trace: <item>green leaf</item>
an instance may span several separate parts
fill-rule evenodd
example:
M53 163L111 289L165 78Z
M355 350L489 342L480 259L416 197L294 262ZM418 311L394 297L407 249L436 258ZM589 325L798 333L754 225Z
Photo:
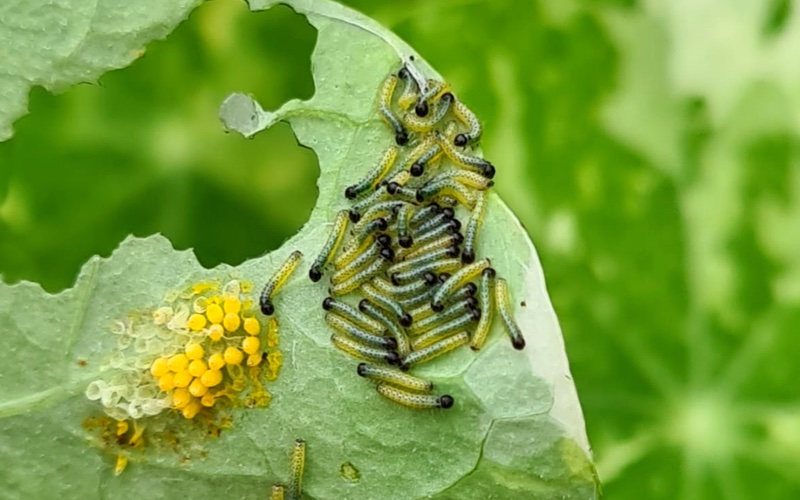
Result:
M672 20L667 24L668 34L673 43L670 65L676 94L704 96L715 123L721 123L734 112L741 95L754 83L766 81L786 92L794 104L797 99L794 91L800 74L794 64L800 39L800 19L796 12L778 27L779 31L765 37L765 28L770 22L770 9L777 7L773 1L745 0L735 5L727 2L708 2L698 10L696 3L689 0L672 1L666 9ZM712 57L714 61L713 66L706 64Z
M273 481L286 480L289 444L297 436L309 442L304 488L309 498L595 498L596 479L588 450L580 407L570 378L560 330L548 298L538 256L520 224L498 197L492 195L479 247L511 285L518 319L527 335L528 348L514 352L497 324L486 347L477 358L466 348L419 370L458 400L452 411L437 413L409 411L385 402L354 371L355 363L331 347L320 308L326 287L306 280L307 262L322 246L334 213L345 206L344 187L362 175L392 139L375 115L374 98L379 83L412 49L373 21L331 2L295 2L290 5L307 16L319 33L313 59L316 93L310 101L291 101L272 114L240 95L226 101L221 114L227 127L251 134L277 120L288 120L300 143L313 148L320 162L319 197L308 223L278 251L235 267L202 268L190 252L175 252L164 238L127 239L109 259L93 259L82 272L74 288L54 296L29 283L0 286L0 344L9 359L0 370L0 447L7 458L2 474L10 496L129 497L133 495L262 498ZM109 326L133 312L153 310L167 292L197 281L236 277L260 284L295 248L304 251L306 262L276 300L285 362L280 378L268 387L274 399L266 409L235 410L233 428L216 440L195 439L196 453L188 457L155 448L131 454L132 463L119 478L112 477L113 457L89 445L83 419L100 409L81 395L89 381L113 374L103 368L116 343ZM346 463L358 470L356 483L340 475ZM253 10L268 8L272 3L251 2Z
M45 0L27 0L23 2L5 2L0 8L0 69L0 142L11 138L13 122L27 112L28 91L35 86L42 86L53 92L59 92L74 84L96 81L104 72L126 66L143 54L144 45L153 40L162 38L175 28L201 0L180 0L169 2L154 0L131 2L119 0L80 0L57 3Z
M566 318L601 300L620 306L610 318L600 311L572 326L576 332L591 332L592 352L571 349L584 403L590 422L605 422L589 430L607 494L621 498L750 498L787 498L796 496L800 482L788 470L797 466L800 453L797 399L789 394L799 369L791 360L798 340L791 323L797 320L798 239L793 228L798 225L797 159L792 146L798 137L794 113L798 75L792 66L800 33L797 12L777 24L765 14L770 5L779 8L782 2L673 2L663 9L650 3L628 11L604 12L600 17L619 54L619 72L604 75L603 82L617 77L618 86L604 105L603 122L588 135L609 134L628 158L626 176L609 173L622 160L597 155L618 201L606 200L601 209L607 227L623 227L632 238L623 248L611 243L620 234L612 231L605 238L584 228L586 244L594 250L583 267L614 250L604 267L619 270L595 279L573 284L584 292L585 299L575 300ZM627 374L610 395L603 374L617 380L620 372ZM636 309L658 303L658 313L637 316ZM582 263L561 272L572 280ZM763 35L761 23L769 21L771 33ZM648 235L657 236L657 248L648 243ZM590 338L576 333L575 345ZM596 224L587 213L582 220Z

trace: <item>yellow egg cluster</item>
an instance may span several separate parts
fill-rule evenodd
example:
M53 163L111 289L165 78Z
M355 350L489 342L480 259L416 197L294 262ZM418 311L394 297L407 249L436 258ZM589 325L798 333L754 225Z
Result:
M185 319L185 327L188 332L182 351L155 359L150 366L150 374L157 380L160 390L171 395L172 406L188 419L194 418L203 408L212 408L220 397L224 397L236 402L235 394L242 391L252 382L251 396L247 401L247 406L260 406L268 403L270 398L258 380L262 365L266 368L265 372L267 380L274 380L277 376L281 361L279 351L270 352L262 347L262 324L255 315L251 300L241 298L241 284L235 281L226 284L219 295L214 290L202 288L201 294L193 299L191 314ZM264 341L265 346L277 347L277 321L270 317Z
M278 323L272 316L263 324L256 315L252 300L245 296L252 291L251 286L232 279L223 285L212 282L195 284L182 291L169 293L164 303L146 316L133 314L128 322L117 322L112 330L119 335L118 348L107 367L113 371L110 376L94 381L87 387L86 394L89 399L101 401L108 415L120 421L155 415L167 409L178 411L187 419L192 419L206 409L210 410L223 398L233 406L259 407L268 405L271 398L260 379L276 380L282 363L281 353L278 349ZM241 394L246 394L246 399L240 400Z

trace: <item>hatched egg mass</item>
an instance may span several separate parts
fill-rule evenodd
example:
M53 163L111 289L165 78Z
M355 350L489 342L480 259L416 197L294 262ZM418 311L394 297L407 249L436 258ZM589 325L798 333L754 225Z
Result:
M110 330L117 335L117 349L103 368L104 375L89 383L85 391L85 397L101 404L106 415L118 423L118 439L114 442L120 446L143 446L144 423L166 411L190 421L204 414L210 428L219 417L216 412L221 407L265 407L271 402L271 396L263 383L277 379L283 359L278 348L278 322L274 317L259 318L253 302L244 292L249 287L237 280L231 280L223 285L207 283L196 284L178 292L170 292L164 303L145 313L132 313L126 322L116 321ZM118 454L116 471L121 472L128 465L128 454ZM146 339L144 350L134 348L140 339ZM128 431L128 421L132 421L136 430L132 433Z

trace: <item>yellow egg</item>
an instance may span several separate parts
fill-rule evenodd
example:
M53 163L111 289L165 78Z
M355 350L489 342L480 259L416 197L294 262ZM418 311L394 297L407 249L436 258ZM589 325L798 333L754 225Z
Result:
M159 377L159 388L163 391L167 392L172 390L175 386L174 381L174 373L168 372Z
M239 327L241 323L241 320L239 315L235 313L228 313L224 316L223 323L224 329L230 332L235 332Z
M194 342L186 343L185 350L186 355L189 360L196 360L201 359L204 355L204 351L203 347L199 344Z
M194 331L201 331L206 325L207 320L205 315L195 313L190 316L187 323L188 328Z
M129 426L128 422L123 420L124 421L118 421L117 424L116 436L121 436L125 434L128 430Z
M200 377L208 368L205 362L201 359L195 359L189 364L188 368L188 372L194 377Z
M127 466L128 462L128 457L123 455L117 455L116 460L114 474L116 476L120 475L124 471Z
M210 369L203 374L200 379L203 385L207 387L213 387L221 383L223 378L222 373L218 370Z
M176 354L169 358L168 362L168 366L171 371L176 373L184 370L187 368L189 361L188 357L184 353Z
M192 397L188 390L184 388L180 388L175 390L172 397L173 407L177 409L182 409L192 401Z
M242 343L242 349L245 353L250 354L254 354L259 351L260 345L260 340L256 337L246 337Z
M129 441L129 445L136 446L143 445L143 437L145 429L145 425L137 425L137 421L134 419L133 424L134 431Z
M207 393L202 396L200 403L201 402L202 406L208 407L212 407L215 403L215 399L214 395L209 392L205 392Z
M208 336L212 341L216 342L222 339L223 335L224 335L224 331L223 327L219 324L212 324L208 330Z
M175 387L179 388L183 388L188 387L194 377L190 374L188 370L184 370L179 372L174 375L174 381Z
M150 370L151 373L154 377L159 378L165 374L169 372L168 358L163 357L155 360L152 364Z
M195 378L191 383L188 388L191 395L197 397L201 397L208 392L208 387L202 383L201 379Z
M261 353L253 353L255 354L250 354L247 359L247 365L250 366L257 366L261 363L262 359L262 357Z
M211 323L216 324L221 323L224 315L222 308L218 304L214 303L210 303L207 307L206 312L206 316Z
M225 361L224 356L220 353L216 353L211 355L208 359L208 367L211 369L218 370L222 369L225 365Z
M239 314L242 305L240 299L236 297L226 297L223 305L225 313L230 314Z
M232 365L239 365L243 360L243 353L238 349L234 347L227 347L224 353L224 359L227 364Z
M182 413L185 419L191 419L195 417L199 412L202 408L201 404L196 400L192 400L187 406L183 408Z
M251 335L258 335L261 330L261 326L258 320L254 317L249 317L244 319L243 325L245 332Z
M196 295L208 291L212 290L216 290L218 288L218 284L211 282L203 282L195 284L191 288L191 294Z

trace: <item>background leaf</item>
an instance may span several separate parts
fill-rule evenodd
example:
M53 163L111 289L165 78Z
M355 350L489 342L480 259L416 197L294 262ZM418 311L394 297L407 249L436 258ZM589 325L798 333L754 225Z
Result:
M356 363L332 349L320 305L327 291L305 279L306 265L278 299L286 362L281 378L269 387L275 398L268 409L235 411L234 429L215 441L194 443L182 435L180 441L202 450L198 455L181 456L152 449L132 456L134 474L112 479L110 457L101 460L97 451L88 452L81 421L99 408L79 394L90 380L111 375L101 368L115 341L108 328L115 319L157 306L166 292L197 280L222 279L232 274L259 283L295 248L313 256L324 241L332 215L345 205L343 188L361 176L393 140L374 112L374 96L382 78L399 65L398 54L387 42L408 54L410 49L372 21L329 2L297 2L320 33L313 60L317 93L309 102L291 101L276 113L290 122L301 143L313 147L320 160L319 199L307 225L278 251L235 268L224 266L205 272L188 252L174 252L163 238L129 239L107 260L93 259L82 273L75 288L52 297L28 282L0 288L0 311L6 352L14 352L14 362L2 372L2 446L12 458L3 472L15 480L14 495L85 495L90 490L121 498L146 491L152 496L173 496L194 488L197 475L218 480L202 483L202 496L261 497L287 467L287 445L296 436L310 443L305 488L310 498L418 498L437 494L442 498L486 498L486 487L506 498L594 498L595 482L578 401L569 376L560 331L545 291L541 268L532 245L514 217L496 197L492 196L479 249L509 281L519 306L519 322L529 336L526 352L513 351L497 324L490 343L478 358L465 349L420 371L435 380L440 390L456 395L457 406L453 411L438 413L406 411L380 399L354 372ZM20 479L52 467L70 469L70 481L20 484ZM360 470L361 481L356 486L340 478L340 467L348 461ZM341 61L357 54L362 61L356 70L343 71ZM48 461L41 461L39 452L49 446ZM245 475L255 479L238 483L235 477Z
M125 66L141 55L143 45L155 39L162 38L187 16L188 12L199 4L199 0L183 0L167 3L152 0L134 3L114 0L91 1L81 0L64 4L38 0L23 2L8 2L0 8L0 43L4 48L0 58L0 65L3 69L0 79L0 142L11 137L11 124L26 112L27 94L32 86L40 85L52 91L60 91L74 84L93 81L106 71Z

